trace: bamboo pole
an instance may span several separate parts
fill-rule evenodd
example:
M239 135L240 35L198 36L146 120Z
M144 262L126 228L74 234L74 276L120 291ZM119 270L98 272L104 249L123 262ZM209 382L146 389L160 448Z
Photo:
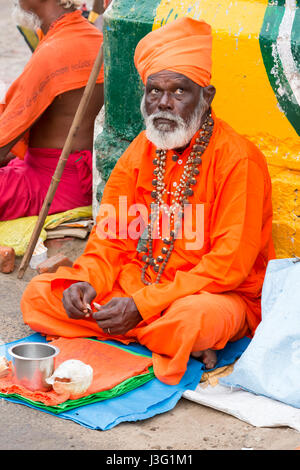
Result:
M96 81L100 71L103 61L103 45L101 45L86 86L82 96L67 137L49 187L41 210L32 235L18 271L18 279L22 278L27 268L39 237L53 199L69 156L71 152L74 139L80 126L96 84Z

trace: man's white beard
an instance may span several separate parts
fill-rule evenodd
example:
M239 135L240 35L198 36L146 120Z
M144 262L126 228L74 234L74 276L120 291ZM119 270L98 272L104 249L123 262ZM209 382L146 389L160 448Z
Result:
M161 111L154 114L148 115L146 111L145 102L145 96L144 94L141 104L141 112L145 121L147 138L158 148L163 150L178 149L187 145L191 140L200 127L202 118L206 110L201 98L195 110L187 122L177 115L177 116L167 111ZM176 123L175 130L168 129L169 126L165 124L157 125L154 124L154 120L158 118L162 118L171 120Z
M22 9L19 3L19 0L17 0L14 5L12 13L12 17L15 23L19 26L32 30L36 30L41 27L41 21L38 16L34 13L30 12L28 12Z

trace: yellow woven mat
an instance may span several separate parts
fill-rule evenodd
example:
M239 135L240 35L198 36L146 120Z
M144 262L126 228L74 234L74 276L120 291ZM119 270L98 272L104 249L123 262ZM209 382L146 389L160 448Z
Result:
M23 256L25 252L38 218L38 216L30 216L7 221L0 221L0 246L6 246L14 248L15 252L17 256ZM77 208L64 212L50 215L46 218L40 237L43 241L47 238L47 234L45 228L54 228L67 221L79 218L85 218L92 217L92 206L86 206Z

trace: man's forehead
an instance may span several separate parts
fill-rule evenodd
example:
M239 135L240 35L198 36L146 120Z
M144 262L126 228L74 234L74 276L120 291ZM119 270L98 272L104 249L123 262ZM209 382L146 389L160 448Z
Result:
M196 85L193 81L184 75L179 73L167 70L163 70L163 71L158 72L149 76L147 81L147 85L159 82L163 82L168 81L176 82L188 85L192 85L192 84Z

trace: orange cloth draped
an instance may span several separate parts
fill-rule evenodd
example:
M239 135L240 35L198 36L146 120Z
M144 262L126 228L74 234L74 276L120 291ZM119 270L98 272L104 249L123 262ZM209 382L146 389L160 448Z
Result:
M7 92L4 104L0 104L0 148L8 144L19 136L23 135L59 94L72 90L84 87L87 83L92 68L104 36L82 16L81 11L77 10L63 16L52 25L47 33L41 40L21 75L14 81ZM24 157L29 134L25 134L25 138L20 140L13 149L13 153L20 158ZM102 84L104 80L103 67L96 82Z
M186 76L202 87L208 86L210 82L212 63L211 55L212 49L212 39L211 26L201 20L197 20L186 17L182 17L156 30L150 32L145 37L141 39L136 48L134 58L135 65L145 86L149 76L163 70L167 70L179 73Z
M224 347L229 340L237 339L246 334L253 334L261 318L261 291L268 260L275 257L272 239L272 220L271 183L265 159L261 152L250 142L238 134L228 125L214 116L215 126L210 142L202 157L202 163L193 194L188 200L195 206L197 202L203 209L203 243L190 250L187 245L194 241L191 234L175 241L173 252L167 264L160 283L145 286L141 280L142 254L137 252L137 238L133 229L137 226L134 213L134 203L150 207L155 153L156 147L149 142L143 132L134 140L117 163L105 188L97 220L98 226L92 232L83 255L77 259L72 268L61 267L55 274L39 276L32 280L24 294L21 306L24 319L34 330L49 334L72 337L90 335L104 339L110 337L126 342L137 341L147 346L153 353L154 372L159 379L170 384L178 383L186 368L190 352L209 348L219 349ZM96 303L105 304L111 297L132 296L143 318L137 327L123 336L106 336L93 319L70 320L64 311L61 300L64 289L77 281L88 281L97 291ZM175 163L172 159L173 151L168 151L165 178L167 192L173 190L173 182L180 180L185 162L195 141L195 135L190 145ZM113 205L116 216L116 234L114 238L98 239L107 224L111 232L115 230L107 213L108 204ZM153 243L153 257L161 254L162 240L156 239ZM148 280L155 281L156 274L150 266L146 271ZM126 219L126 211L123 205L126 200L130 214ZM126 229L132 234L126 238Z

